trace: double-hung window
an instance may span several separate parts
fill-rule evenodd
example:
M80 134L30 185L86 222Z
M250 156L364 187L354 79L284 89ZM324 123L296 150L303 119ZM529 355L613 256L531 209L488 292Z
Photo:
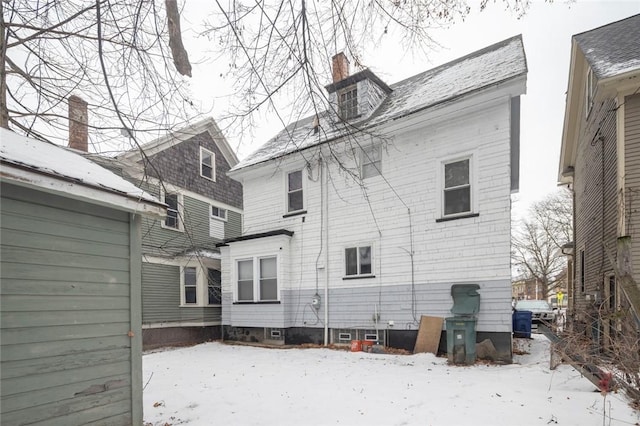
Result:
M277 300L277 263L275 257L259 258L260 266L260 270L259 297L261 301L273 301Z
M213 152L206 149L200 146L200 175L205 178L215 181L215 155Z
M256 257L251 259L237 260L237 302L270 302L278 300L278 279L277 256L270 256L266 257Z
M371 275L373 270L372 267L372 253L371 246L360 246L358 247L350 247L345 249L345 274L347 277L364 275Z
M339 113L340 117L344 120L348 120L357 117L358 113L358 105L357 90L357 86L352 86L342 91L338 94L339 100Z
M183 276L183 280L184 304L197 304L197 273L195 267L184 267L182 270Z
M242 260L237 262L237 301L254 301L254 294L253 290L254 286L253 272L253 258L248 260Z
M594 101L595 94L597 81L596 77L595 77L591 68L589 68L587 72L585 83L585 116L588 116L592 108Z
M163 227L168 228L179 230L182 230L181 218L182 202L182 195L178 193L174 192L166 192L162 191L163 199L164 203L168 205L167 211L167 215L163 223Z
M289 213L303 210L304 207L303 202L303 188L302 169L297 171L289 172L287 175L287 212Z
M471 167L471 157L465 159L449 162L443 164L444 181L443 196L443 213L445 217L467 213L471 213L472 209Z
M382 170L381 155L381 146L370 146L362 149L361 154L361 175L362 179L380 175Z
M221 271L207 268L207 281L208 305L217 305L221 304Z

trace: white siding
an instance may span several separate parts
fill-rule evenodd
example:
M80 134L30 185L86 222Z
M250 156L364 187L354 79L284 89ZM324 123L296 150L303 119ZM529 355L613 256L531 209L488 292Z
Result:
M285 290L312 290L307 294L313 294L317 286L322 291L328 270L330 290L344 290L354 294L353 304L343 306L345 311L353 309L358 300L358 289L378 295L377 311L402 311L411 300L400 302L400 298L381 297L411 283L411 243L413 239L414 263L414 282L425 295L418 314L446 315L451 305L450 286L454 283L472 282L480 284L482 307L479 320L479 331L510 331L510 105L507 97L499 103L479 105L454 118L405 131L396 131L383 150L382 175L365 180L366 191L334 163L329 165L328 206L329 236L329 264L325 266L325 253L323 249L320 165L312 153L288 157L283 161L262 166L261 176L255 173L244 180L244 235L284 228L295 233L290 241L289 272L281 288ZM440 170L442 161L462 155L472 155L475 217L436 222L441 216ZM310 167L305 168L304 203L306 214L285 218L285 172L301 168L305 160L310 161ZM371 244L373 249L373 278L344 280L344 248ZM333 150L342 150L342 162L357 173L356 162L351 150L334 144ZM339 311L330 308L330 323L342 316ZM250 251L261 247L261 240L241 243L251 246ZM224 314L222 323L235 325L228 316ZM223 281L228 283L232 277L227 276L228 263ZM362 318L372 317L374 306L370 310ZM260 307L254 307L254 315L260 317ZM330 297L329 304L339 304ZM290 324L300 322L291 317ZM366 297L367 304L371 305L371 297ZM303 309L293 305L292 311ZM300 300L303 307L309 300ZM222 292L234 290L227 286Z

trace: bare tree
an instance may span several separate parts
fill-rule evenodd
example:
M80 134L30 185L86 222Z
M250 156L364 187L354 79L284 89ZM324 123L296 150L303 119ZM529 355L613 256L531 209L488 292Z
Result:
M56 0L5 0L0 3L0 125L40 139L62 143L66 142L68 121L66 109L68 96L75 94L89 102L91 143L96 151L111 149L117 150L128 149L129 137L145 132L153 132L154 137L165 132L174 125L185 123L190 116L196 114L182 78L175 69L176 65L182 74L190 75L190 67L180 36L179 18L175 0L168 0L166 9L154 1L138 0L98 0L92 1L68 0L63 2Z
M570 191L564 188L552 193L542 200L532 205L526 218L518 224L512 236L512 265L523 272L524 278L537 280L542 285L542 292L546 297L556 288L563 276L562 272L566 266L566 259L562 252L562 245L572 241L572 199Z
M385 38L394 37L400 49L409 53L427 53L439 44L430 35L434 29L447 27L469 15L473 11L466 0L431 0L409 1L391 0L363 2L355 0L323 1L293 0L289 1L275 0L215 0L216 12L207 20L203 34L209 38L214 54L228 66L219 71L220 76L230 79L238 96L227 118L240 136L253 127L254 111L267 110L275 114L282 127L309 115L320 115L335 108L329 101L325 88L330 79L332 56L342 51L351 59L352 66L358 71L363 68L363 53L376 48ZM529 0L499 0L500 4L521 17L529 5ZM357 127L344 122L340 123L331 122L332 127L343 127L343 132L358 132ZM492 1L484 0L476 4L481 11Z

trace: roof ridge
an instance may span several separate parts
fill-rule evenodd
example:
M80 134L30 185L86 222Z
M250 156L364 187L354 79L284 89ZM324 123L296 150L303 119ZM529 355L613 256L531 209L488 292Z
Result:
M460 62L483 55L491 51L496 50L507 45L517 38L522 42L522 34L518 34L490 45L478 50L471 52L464 56L452 60L406 78L397 82L391 84L390 87L398 86L408 81L427 74L428 73L435 72L440 69L446 69Z
M582 35L602 29L606 27L618 24L622 22L633 18L640 17L640 14L636 14L605 24L601 25L601 26L589 29L573 35L572 38L575 38Z

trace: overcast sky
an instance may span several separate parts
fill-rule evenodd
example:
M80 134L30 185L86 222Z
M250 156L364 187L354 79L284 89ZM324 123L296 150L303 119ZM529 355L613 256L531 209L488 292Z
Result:
M428 58L408 55L391 39L374 51L364 52L364 63L387 83L391 84L515 35L522 33L528 65L527 94L522 97L521 138L521 170L520 193L514 197L514 208L516 215L522 215L530 203L541 198L556 188L557 172L570 56L571 36L640 13L640 0L613 1L605 0L568 2L560 0L549 3L533 0L527 14L519 19L513 13L504 11L504 7L499 0L478 13L478 2L470 1L474 11L466 20L447 29L432 32L432 37L443 47L436 51L430 51ZM213 102L213 117L218 118L224 114L227 105L220 86L221 82L215 78L217 65L207 61L194 65L193 90L205 107ZM230 143L236 148L241 159L265 142L279 130L279 125L260 124L250 142L245 141L239 146L234 135L227 135ZM186 28L190 19L198 20L209 7L205 1L189 1L187 5ZM202 58L202 40L195 42L186 37L185 42L191 58Z

